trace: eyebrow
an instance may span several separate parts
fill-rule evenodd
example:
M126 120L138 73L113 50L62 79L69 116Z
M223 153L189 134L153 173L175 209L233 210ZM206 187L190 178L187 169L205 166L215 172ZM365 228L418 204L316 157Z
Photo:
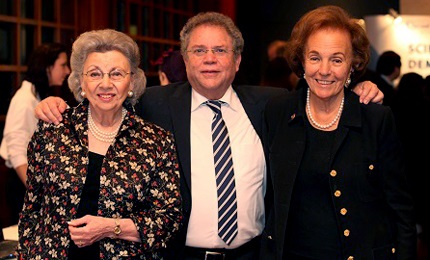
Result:
M89 69L87 70L90 71L94 70L98 70L102 72L104 71L99 67L95 65L91 65ZM128 70L118 67L114 67L110 69L109 72L111 72L115 70L119 70L126 71ZM91 68L92 67L94 68ZM131 68L130 69L131 71Z
M194 45L189 48L204 48L208 49L223 48L228 48L224 45L217 45L212 47L208 47L205 45Z

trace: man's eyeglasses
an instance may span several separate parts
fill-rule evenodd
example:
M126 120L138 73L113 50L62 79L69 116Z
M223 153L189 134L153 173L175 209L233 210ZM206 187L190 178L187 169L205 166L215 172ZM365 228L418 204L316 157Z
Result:
M187 52L191 52L194 55L198 57L201 57L205 55L210 51L216 56L218 57L222 57L227 56L230 52L234 52L234 50L229 50L222 48L207 49L201 48L195 48L197 49L187 50Z
M94 69L82 74L86 76L87 76L90 81L98 81L102 80L105 74L107 74L111 81L120 81L124 79L128 74L133 74L133 72L126 72L120 69L115 69L107 73L102 72L102 71L98 69Z

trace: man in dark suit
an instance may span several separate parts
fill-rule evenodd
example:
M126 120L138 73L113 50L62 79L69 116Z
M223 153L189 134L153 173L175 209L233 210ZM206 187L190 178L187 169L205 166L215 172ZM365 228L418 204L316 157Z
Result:
M401 69L401 59L400 55L395 52L390 50L391 51L386 51L381 54L378 59L376 67L376 71L378 75L374 82L378 85L378 87L384 94L384 100L383 104L388 106L392 106L396 90L394 82L400 75Z
M180 162L181 184L184 218L182 231L178 237L166 246L169 250L166 259L257 259L259 252L259 241L265 222L265 199L271 192L266 190L266 162L262 145L263 113L267 98L284 93L285 89L254 86L231 86L236 74L239 69L244 43L241 33L229 17L215 12L197 14L187 22L180 34L182 54L186 65L188 82L171 84L163 87L149 87L136 107L137 113L145 119L153 122L173 132L177 146L178 157ZM223 104L221 108L223 118L227 127L231 146L236 187L237 215L238 232L230 244L225 242L218 236L218 211L214 161L212 151L211 123L214 114L205 102L209 100L221 100ZM67 105L59 99L41 101L35 112L39 118L57 123L61 120L61 113ZM366 104L370 99L377 103L383 97L375 85L370 83L365 87L356 87L356 93L361 93L361 98Z

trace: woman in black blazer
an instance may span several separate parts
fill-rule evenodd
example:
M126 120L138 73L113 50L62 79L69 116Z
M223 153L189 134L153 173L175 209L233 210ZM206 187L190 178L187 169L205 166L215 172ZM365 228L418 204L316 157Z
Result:
M347 88L352 78L358 76L369 62L369 42L362 27L341 8L334 6L326 6L315 9L304 15L294 28L288 43L288 60L295 73L306 80L306 84L294 94L287 94L269 101L265 113L267 126L266 147L269 157L269 169L273 183L274 203L263 237L262 259L414 259L416 252L416 233L412 201L407 186L401 145L395 129L395 123L390 108L376 104L365 105Z

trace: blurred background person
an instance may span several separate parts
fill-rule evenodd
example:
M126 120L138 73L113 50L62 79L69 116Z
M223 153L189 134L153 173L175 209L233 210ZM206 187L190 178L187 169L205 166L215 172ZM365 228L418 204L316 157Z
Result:
M426 99L430 100L430 75L428 75L424 78L426 83L424 90L424 95L426 98Z
M276 57L280 57L284 56L286 48L286 41L277 39L278 40L273 40L272 43L271 41L267 47L267 56L269 61L275 59Z
M27 166L27 149L28 143L36 128L38 120L34 114L34 109L41 99L53 94L53 89L62 86L70 71L68 60L68 50L65 45L58 43L46 43L37 47L32 53L27 64L27 71L20 87L13 96L7 112L0 151L1 156L5 161L6 166L13 169L15 173L10 175L7 187L8 205L11 210L11 217L15 225L18 221L18 214L22 207L23 199L25 191Z
M152 62L152 65L158 66L158 74L161 87L169 84L177 82L183 82L187 81L187 77L185 65L181 52L178 50L169 49L169 50L164 52L155 62Z
M27 190L18 225L19 237L18 249L19 259L160 259L162 249L178 229L182 218L177 155L172 134L158 126L143 120L135 114L133 106L144 92L146 85L146 77L140 66L140 51L135 41L125 34L114 30L106 29L86 32L80 35L73 44L71 59L72 72L68 80L69 86L80 105L65 110L62 123L57 125L40 122L28 146L29 160Z
M265 86L271 86L281 88L285 88L290 91L295 89L297 85L299 79L295 73L291 69L287 61L284 56L279 56L269 61L264 74L260 85Z
M374 82L378 87L384 94L384 99L383 104L389 106L393 105L395 93L396 91L395 80L399 78L401 72L401 68L402 64L400 55L393 51L389 50L384 52L378 57L376 68L376 72L379 76L378 80Z
M428 152L422 152L430 149L430 101L425 97L424 90L426 87L425 79L417 73L413 72L409 72L402 75L397 88L392 108L396 121L397 130L401 139L404 148L407 167L407 177L411 187L411 193L414 200L417 219L418 242L421 250L417 251L422 253L426 252L428 258L429 238L429 230L430 216L428 208L430 204L430 193L427 170L422 170L428 168ZM429 259L421 255L418 259Z
M393 51L384 51L379 57L377 61L376 70L373 70L367 67L364 72L358 77L351 82L350 87L353 88L358 84L364 81L370 81L376 84L381 91L382 91L384 95L383 104L387 106L391 106L393 104L397 88L394 82L399 78L401 69L401 58L398 54Z
M270 42L267 48L267 52L268 62L262 76L260 84L262 86L271 86L281 88L285 88L291 91L291 90L295 89L298 83L299 79L292 71L285 57L286 51L286 41L282 40L275 40Z

